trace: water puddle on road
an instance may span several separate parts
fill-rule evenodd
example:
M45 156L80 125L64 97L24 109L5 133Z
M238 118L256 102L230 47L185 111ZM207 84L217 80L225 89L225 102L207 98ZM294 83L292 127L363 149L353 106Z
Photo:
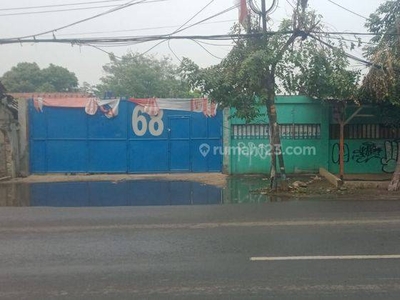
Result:
M36 207L100 207L123 206L157 206L180 205L208 205L254 203L261 203L286 200L279 198L271 198L265 195L261 195L257 190L266 186L268 182L263 179L257 179L229 178L225 189L196 182L184 181L167 181L145 180L124 181L68 182L46 183L6 183L0 184L0 207L25 207L29 206Z
M269 185L269 179L262 176L235 176L227 178L227 186L224 190L224 203L227 204L259 203L274 202L279 202L283 201L294 200L294 198L285 197L276 195L268 195L262 194L261 190L266 189Z

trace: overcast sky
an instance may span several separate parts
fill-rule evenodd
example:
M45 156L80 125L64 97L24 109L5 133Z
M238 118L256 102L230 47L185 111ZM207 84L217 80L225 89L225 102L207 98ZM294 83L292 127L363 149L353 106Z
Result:
M55 32L56 38L75 38L132 36L162 34L169 34L185 23L209 3L212 3L188 24L197 22L230 8L235 4L235 0L147 0L152 3L138 4L110 14ZM36 34L63 26L108 10L116 6L129 2L129 0L15 0L2 0L0 10L0 38L10 38ZM65 67L76 74L81 84L85 81L95 85L103 75L102 66L109 62L108 55L96 49L85 46L80 47L76 46L57 44L37 44L26 44L0 45L1 60L0 67L0 76L20 62L36 62L42 68L46 67L51 63ZM201 66L206 66L218 63L229 51L229 41L217 42L218 46L202 44L211 54L194 42L189 40L178 41L174 40L169 43L163 43L149 52L160 56L165 55L171 56L176 64L180 63L170 49L180 58L189 57ZM326 0L309 0L310 7L318 11L324 18L324 22L331 30L365 32L364 19L348 12ZM204 23L181 32L180 35L202 35L227 34L238 17L238 9L233 9ZM368 17L385 0L333 0L337 3L361 15ZM120 56L130 51L143 53L156 44L156 41L141 44L129 45L121 47L104 47L105 51L110 51ZM279 0L279 4L275 12L271 16L271 26L291 14L290 2L295 0ZM81 5L71 6L48 7L26 10L7 10L12 8L53 5L63 5L81 3ZM54 10L64 10L73 8L78 10L36 14L6 15L10 14ZM356 50L354 54L361 56L362 50ZM51 33L40 38L53 38ZM82 9L96 6L108 6L100 8ZM95 2L102 2L84 5L82 3ZM262 0L254 0L258 4ZM269 4L273 1L267 0Z

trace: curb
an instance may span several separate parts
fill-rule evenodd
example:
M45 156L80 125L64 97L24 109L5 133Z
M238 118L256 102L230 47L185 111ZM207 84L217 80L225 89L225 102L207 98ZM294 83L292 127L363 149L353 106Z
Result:
M340 178L336 177L336 176L325 169L324 168L320 168L319 170L319 174L326 179L337 188L339 188L343 186L343 182Z
M382 189L387 190L390 183L390 181L359 181L361 180L353 181L343 181L339 178L325 169L320 167L319 171L320 175L327 179L327 180L337 188L345 187L349 188L370 189Z
M390 183L390 181L379 181L381 182L375 181L346 181L344 184L345 187L358 188L362 188L369 189L367 188L382 189L387 190Z

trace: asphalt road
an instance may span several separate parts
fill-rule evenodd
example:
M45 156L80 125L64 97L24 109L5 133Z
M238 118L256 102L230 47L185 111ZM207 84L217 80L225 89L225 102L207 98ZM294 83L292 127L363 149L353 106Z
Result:
M383 255L400 255L400 202L348 201L301 201L252 205L90 208L0 208L0 299L262 299L400 299L400 257L387 257ZM252 262L252 258L272 260Z

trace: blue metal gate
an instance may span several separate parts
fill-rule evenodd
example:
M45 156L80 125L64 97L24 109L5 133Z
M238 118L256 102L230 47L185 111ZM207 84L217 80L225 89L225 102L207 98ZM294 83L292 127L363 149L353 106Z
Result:
M215 150L222 146L222 113L218 112L217 117L209 118L200 113L180 111L163 110L156 116L151 116L143 112L143 107L127 101L121 101L117 118L108 119L103 113L98 112L93 116L87 115L84 109L71 108L43 107L43 112L37 112L31 102L29 106L30 152L30 161L31 173L142 173L195 172L222 172L222 159L220 151Z

